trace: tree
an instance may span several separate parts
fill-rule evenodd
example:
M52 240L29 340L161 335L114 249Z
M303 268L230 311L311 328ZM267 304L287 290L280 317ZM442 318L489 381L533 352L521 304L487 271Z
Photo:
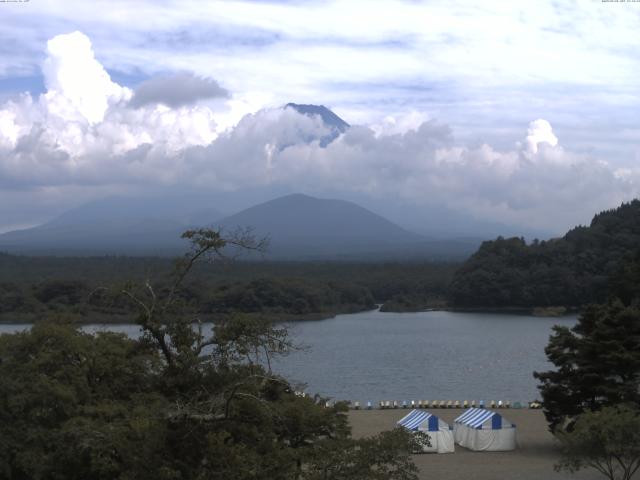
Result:
M633 253L627 256L620 264L617 271L610 280L610 291L611 295L620 298L625 305L640 305L640 248Z
M201 321L181 311L181 285L196 263L204 258L225 259L229 247L260 250L265 245L245 231L226 238L212 229L185 232L194 249L177 264L170 288L157 293L150 282L127 286L122 292L138 309L138 321L144 333L138 341L114 333L85 334L67 321L37 323L29 332L0 336L0 476L20 480L37 479L221 479L225 480L347 478L343 473L359 471L359 478L415 479L415 468L409 457L415 439L403 430L363 440L352 440L343 402L326 408L324 397L299 397L287 381L270 371L270 358L285 354L293 348L285 329L251 318L234 315L215 325L212 332L207 333Z
M623 305L619 300L613 300L606 304L589 306L579 318L578 322L572 329L556 326L545 351L549 360L558 369L545 372L534 372L534 377L541 381L539 388L542 395L545 415L553 432L566 426L570 428L575 417L586 411L594 411L604 406L622 403L640 404L640 309Z
M589 467L595 469L611 480L629 480L640 467L640 413L636 406L611 406L596 412L589 411L580 415L576 421L571 431L560 432L557 436L562 443L563 453L561 461L556 466L556 470L566 470L573 473L583 468Z
M384 480L391 479L406 480L413 479L418 470L410 458L410 452L419 450L419 442L424 439L425 434L421 433L408 435L404 429L397 428L391 431L384 432L376 437L358 440L326 441L318 442L312 454L304 474L304 480Z
M21 480L40 478L117 478L115 474L127 473L120 478L152 479L152 472L159 471L167 466L160 447L167 434L164 412L168 406L166 399L155 390L156 373L160 367L159 357L155 349L150 349L120 334L101 332L94 336L82 333L63 319L37 323L28 331L0 337L0 470L0 477ZM154 465L151 470L144 465Z

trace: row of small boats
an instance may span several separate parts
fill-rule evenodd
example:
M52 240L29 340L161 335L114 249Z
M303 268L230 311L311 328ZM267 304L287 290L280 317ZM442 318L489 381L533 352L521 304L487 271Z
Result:
M455 401L451 400L417 400L404 401L390 400L380 400L377 405L377 409L409 409L407 408L416 409L466 409L473 408L508 409L512 408L517 409L527 408L532 409L542 409L542 403L535 401L526 403L497 400L499 401L492 400L485 404L484 399L477 402L474 400ZM365 409L370 410L374 409L374 405L371 401L361 404L359 401L349 402L349 407L356 410ZM296 396L306 397L307 393L300 391L295 391ZM332 406L332 401L326 401L325 406L328 408Z
M444 409L449 408L467 409L470 408L489 408L493 409L500 408L513 408L517 409L524 408L538 409L542 407L541 403L535 401L524 404L520 402L514 402L498 400L499 401L492 400L487 404L481 399L478 403L474 400L455 401L451 400L446 401L444 400L416 400L407 401L388 400L378 402L378 409L386 409L409 408L414 409L429 408L433 409L440 408ZM362 405L357 401L350 404L353 409L373 409L373 403L369 401Z

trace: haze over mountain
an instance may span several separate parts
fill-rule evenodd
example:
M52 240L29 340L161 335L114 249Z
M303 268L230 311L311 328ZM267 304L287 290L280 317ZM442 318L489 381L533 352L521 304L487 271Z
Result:
M68 255L122 254L129 255L174 255L183 252L188 245L179 237L183 231L191 227L219 225L231 230L237 227L252 227L258 235L271 237L271 246L266 256L273 259L352 259L463 258L471 254L482 240L500 235L511 235L546 238L548 234L475 219L470 216L436 205L427 208L391 203L351 192L337 190L334 196L344 200L325 200L306 195L283 192L274 185L263 188L246 188L228 192L202 190L198 193L180 194L180 190L170 193L116 197L97 200L72 209L41 225L0 235L0 250L16 253ZM287 103L281 111L292 110L310 119L316 125L296 140L309 144L317 142L323 149L350 129L350 125L324 105ZM291 146L284 136L275 146L281 151ZM226 218L218 206L228 211L241 211ZM381 212L384 216L373 213L370 209Z
M72 255L133 254L131 255L172 255L184 249L186 245L180 238L181 232L192 226L207 225L224 216L214 208L208 208L200 196L186 196L165 195L149 197L112 197L91 202L66 212L55 219L33 228L13 231L0 235L0 250L17 253L37 254Z
M425 237L403 229L390 221L354 203L341 200L327 199L320 199L300 194L287 195L247 209L220 221L219 225L229 230L244 226L251 226L257 236L269 236L270 240L269 257L284 258L348 255L360 255L364 256L380 252L390 253L394 249L405 249L425 241Z
M216 210L207 208L208 200L197 197L173 197L136 199L117 197L91 203L70 211L41 226L0 235L0 250L15 253L38 254L92 254L173 255L183 252L187 245L179 237L185 229L197 226L219 226L228 231L251 226L257 236L269 236L271 243L265 258L276 259L351 259L356 260L426 258L462 258L471 253L479 243L478 239L454 240L436 240L411 232L376 214L354 203L342 200L320 199L300 194L292 194L250 207L225 218Z

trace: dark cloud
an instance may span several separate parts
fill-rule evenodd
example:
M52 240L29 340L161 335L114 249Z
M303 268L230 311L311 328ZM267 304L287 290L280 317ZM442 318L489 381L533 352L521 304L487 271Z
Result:
M150 104L163 104L173 108L193 104L200 100L211 98L229 98L229 92L218 84L215 80L195 76L189 73L180 73L172 75L155 77L145 81L136 88L130 104L134 109Z

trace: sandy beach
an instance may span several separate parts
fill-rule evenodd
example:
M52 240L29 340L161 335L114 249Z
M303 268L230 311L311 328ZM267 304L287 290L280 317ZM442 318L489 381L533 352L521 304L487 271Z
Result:
M559 457L558 448L554 438L548 431L542 411L525 409L500 409L500 413L506 418L516 424L519 449L509 452L473 452L456 445L454 454L423 454L414 456L414 461L419 468L421 479L455 480L462 479L484 480L495 479L534 480L543 479L547 480L566 479L587 480L605 478L594 470L584 470L575 475L555 472L553 467ZM394 427L396 422L409 412L408 410L396 409L392 410L352 410L349 415L354 437L370 436ZM461 414L461 409L428 410L451 425L454 418Z

